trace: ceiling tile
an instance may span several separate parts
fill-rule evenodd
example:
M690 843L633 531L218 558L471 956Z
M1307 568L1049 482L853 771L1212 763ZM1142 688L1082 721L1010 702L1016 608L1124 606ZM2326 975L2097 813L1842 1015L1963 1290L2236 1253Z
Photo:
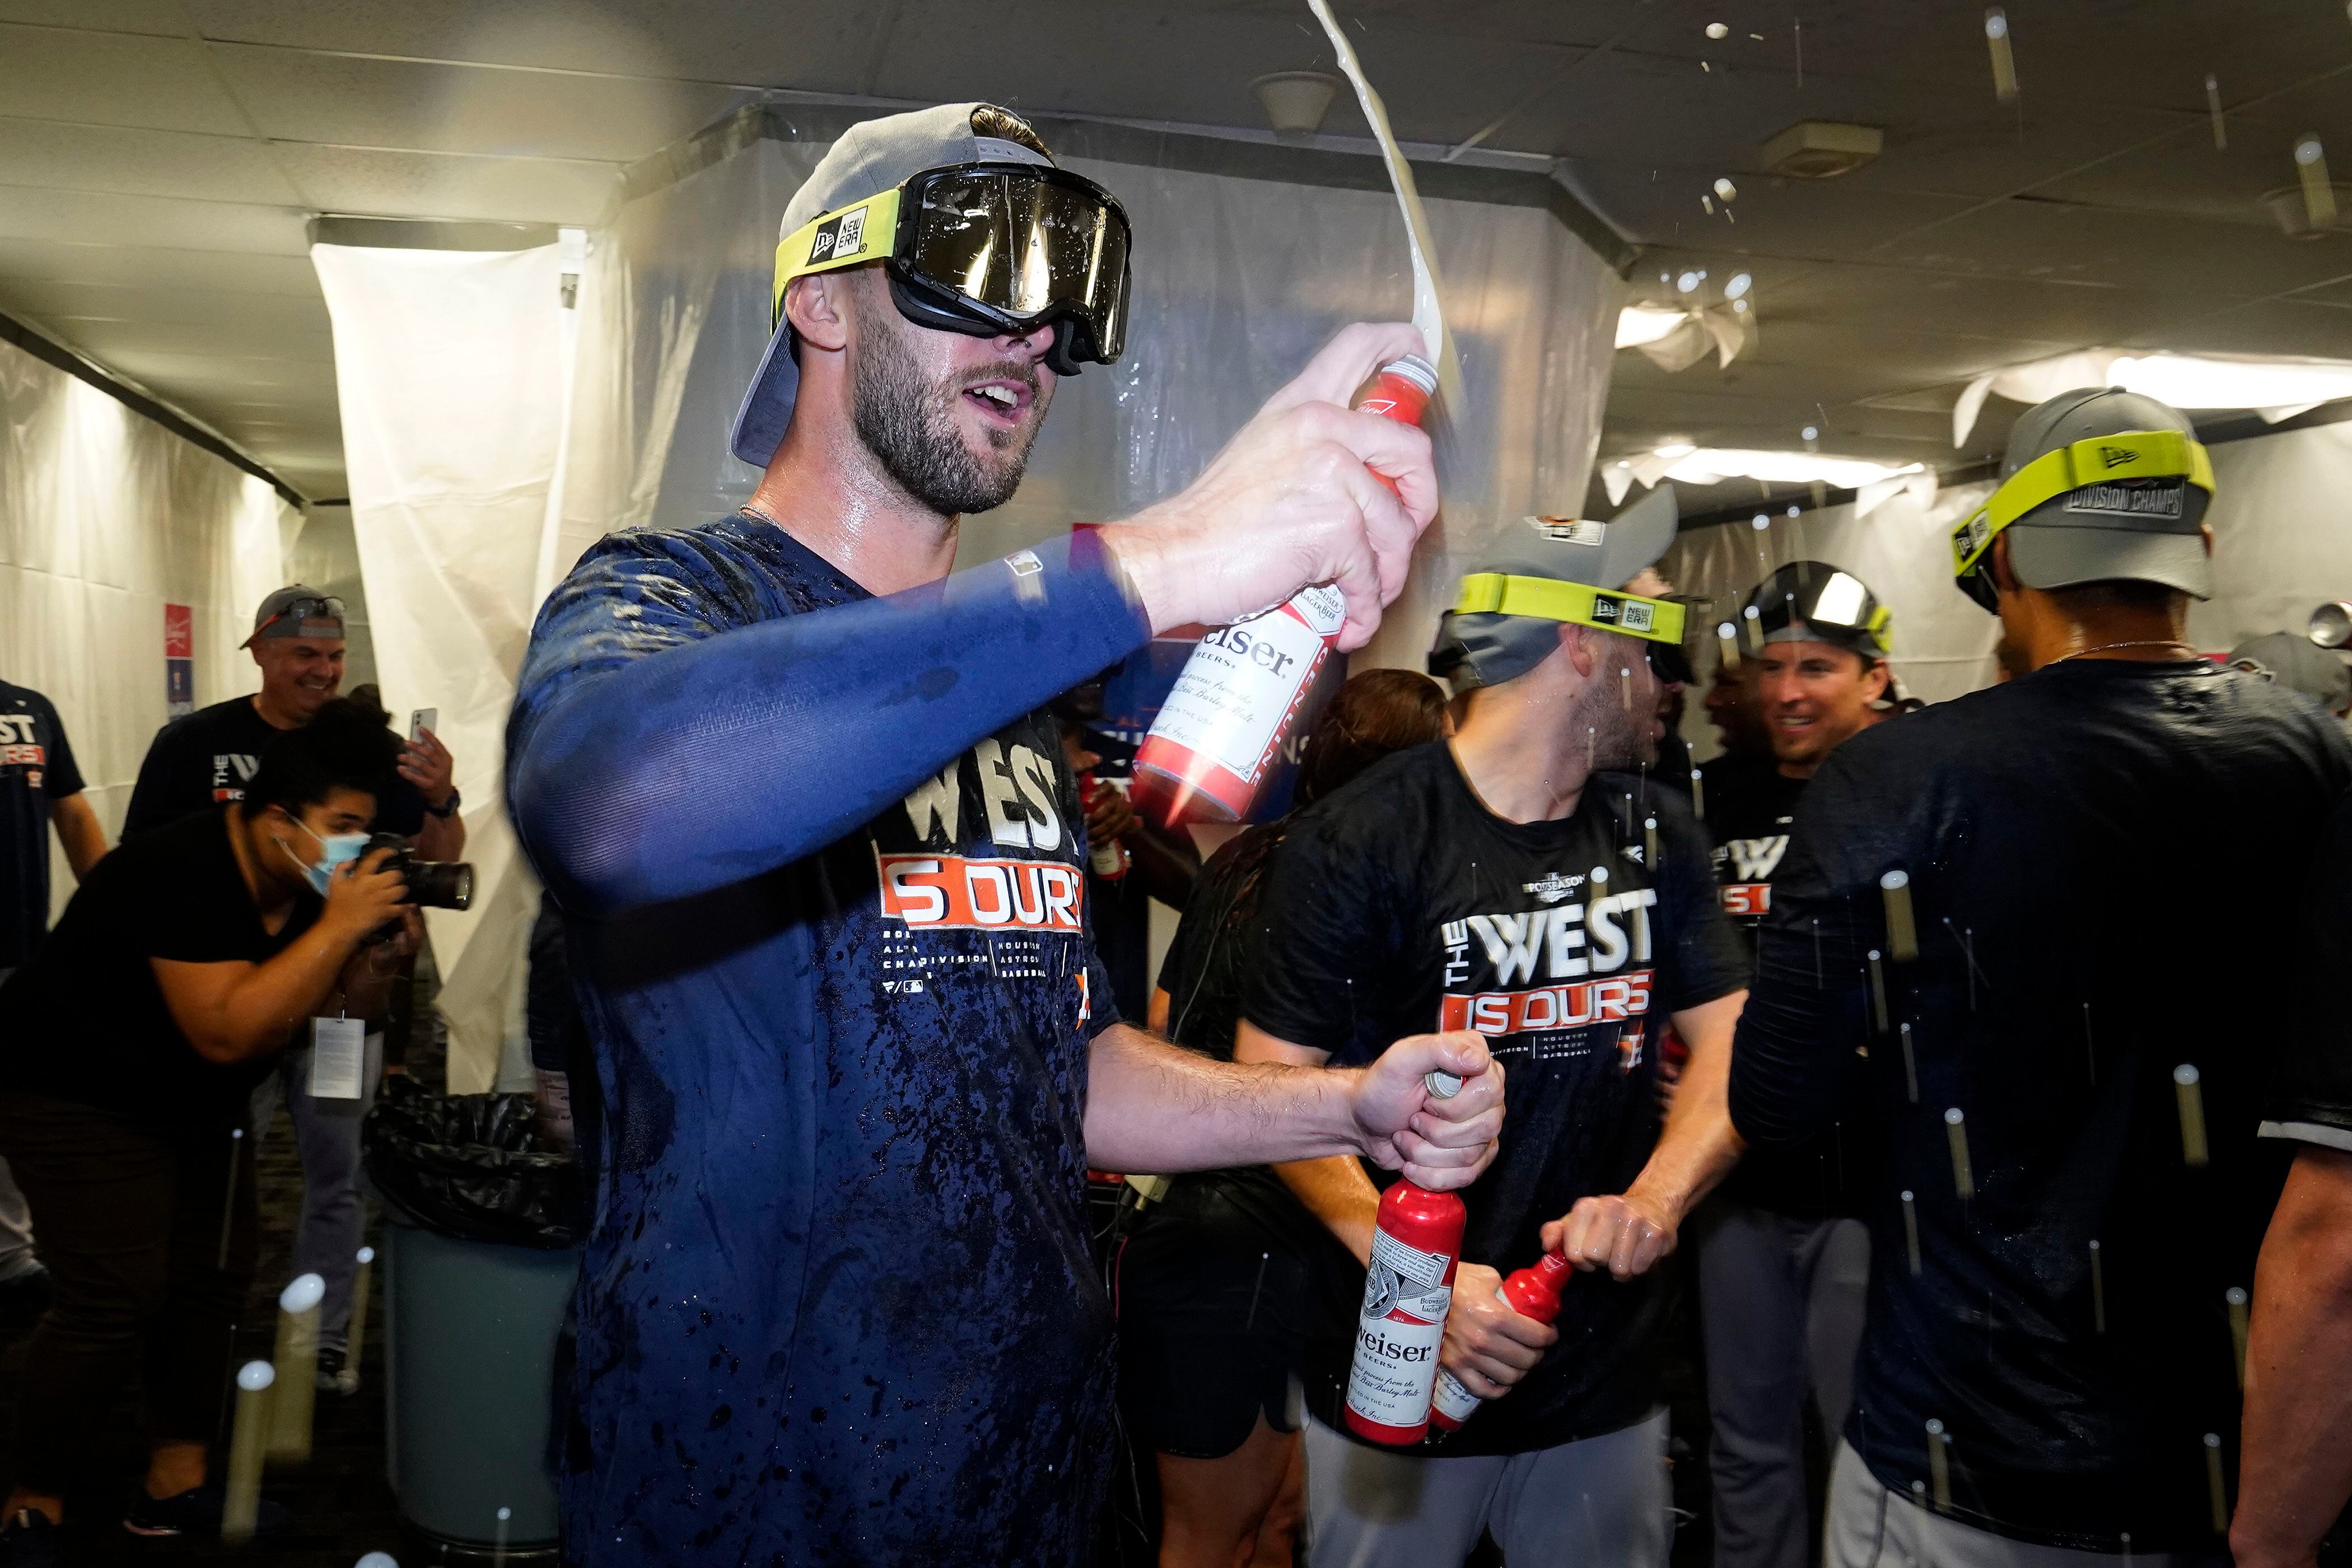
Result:
M1253 16L1185 6L1121 7L1068 1L1024 8L1040 14L1018 49L1006 49L1003 13L951 0L907 0L895 36L907 43L888 50L871 90L887 97L937 101L970 97L977 90L1013 108L1265 129L1265 116L1247 84L1274 69L1331 68L1328 43L1302 8ZM1351 29L1367 73L1380 85L1396 133L1406 141L1451 142L1469 135L1580 51L1539 44L1516 44L1466 34L1425 18L1412 27L1395 24ZM1363 135L1365 125L1351 96L1344 92L1334 101L1323 129L1333 133ZM990 61L980 89L971 61Z
M640 158L720 117L749 100L739 90L706 85L310 54L289 49L215 44L214 50L263 135L276 139L349 146L627 162Z
M305 362L330 366L333 363L331 332L312 321L289 318L275 323L250 321L239 323L184 323L80 316L51 316L47 322L101 361L111 362L121 353L164 353Z
M251 128L208 64L204 46L197 41L0 24L0 105L14 117L172 129L226 135L248 134Z
M373 216L586 225L604 219L617 198L620 164L405 152L279 142L276 151L307 205L320 211Z
M266 145L249 138L0 117L0 182L12 184L266 205L299 205L300 196L281 173Z
M0 0L0 22L28 24L71 29L182 36L188 32L188 13L179 0Z
M889 4L797 4L788 17L764 6L708 4L708 0L604 0L593 6L572 0L511 0L491 6L476 0L405 0L395 5L371 0L187 0L205 37L280 47L670 79L785 87L812 91L856 93L870 58L889 36Z
M53 319L83 317L185 325L218 324L230 330L298 328L323 332L330 329L323 296L313 287L309 296L233 292L204 288L152 288L48 279L16 275L0 262L0 299L12 302L21 312Z
M0 185L0 239L36 239L66 243L132 245L179 249L268 253L307 258L306 214L288 208Z
M158 289L193 288L230 293L319 296L319 283L308 255L239 255L147 246L7 238L0 236L0 278Z
M2048 202L2019 200L1994 204L1931 228L1895 237L1872 252L1872 258L1952 272L2117 285L2193 293L2202 290L2242 296L2284 291L2352 272L2352 232L2334 233L2316 242L2296 242L2247 225L2220 224Z

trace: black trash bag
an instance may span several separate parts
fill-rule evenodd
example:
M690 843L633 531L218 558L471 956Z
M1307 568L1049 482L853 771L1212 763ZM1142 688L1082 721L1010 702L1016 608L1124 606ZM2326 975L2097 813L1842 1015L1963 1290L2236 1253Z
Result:
M406 1077L389 1077L362 1125L363 1160L371 1183L398 1217L449 1237L546 1249L567 1248L578 1238L573 1218L582 1212L579 1172L571 1155L550 1145L535 1130L536 1104L523 1094L435 1095Z

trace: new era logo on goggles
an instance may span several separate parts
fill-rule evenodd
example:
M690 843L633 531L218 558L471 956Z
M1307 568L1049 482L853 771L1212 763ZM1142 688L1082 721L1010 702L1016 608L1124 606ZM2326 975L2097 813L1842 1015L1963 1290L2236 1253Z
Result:
M1998 601L1983 563L1995 537L2017 520L2058 498L2104 486L2114 486L2115 495L2079 509L2128 517L2136 510L2179 518L2178 489L2132 482L2173 479L2211 493L2215 483L2207 448L2184 432L2162 429L2090 437L2032 460L2004 482L1978 511L1952 530L1951 542L1955 576L1959 585L1985 608L1994 609ZM2135 509L2136 497L2150 501L2146 509Z
M1465 576L1454 615L1498 614L1561 621L1624 634L1651 644L1652 666L1663 679L1685 682L1691 678L1683 647L1685 610L1682 603L1600 588L1591 584L1498 573L1482 573Z
M1025 332L1051 323L1056 330L1045 363L1059 374L1075 374L1082 363L1115 363L1123 351L1129 294L1129 226L1118 200L1089 180L1055 167L1017 163L978 163L921 172L896 187L821 216L787 237L776 248L771 327L782 321L785 289L797 278L868 262L883 262L899 311L918 324L981 337Z

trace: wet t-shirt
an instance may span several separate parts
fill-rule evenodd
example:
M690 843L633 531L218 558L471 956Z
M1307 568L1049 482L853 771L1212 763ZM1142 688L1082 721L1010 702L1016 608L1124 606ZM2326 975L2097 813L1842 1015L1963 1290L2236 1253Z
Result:
M1040 711L981 740L874 818L806 858L719 888L604 919L564 909L569 960L604 1104L601 1171L577 1305L583 1452L562 1483L572 1556L596 1564L898 1564L1086 1562L1115 1443L1111 1312L1087 1248L1083 1129L1088 1039L1118 1016L1086 931L1083 820L1056 721ZM740 515L691 530L619 532L592 548L544 610L520 685L510 755L537 746L582 678L731 631L870 599L862 588L779 529ZM839 767L826 756L758 755L746 768ZM646 759L658 813L693 813L697 802L661 795L657 759ZM533 853L556 829L525 820Z
M1759 941L1758 978L1738 1027L1728 1090L1734 1124L1753 1147L1784 1146L1817 1134L1834 1116L1853 1049L1867 1044L1868 1127L1877 1159L1863 1208L1874 1240L1866 1321L1846 1438L1893 1493L1933 1498L1939 1463L1952 1518L2017 1539L2111 1553L2215 1549L2205 1435L2233 1478L2241 1413L2227 1292L2252 1289L2254 1262L2292 1145L2256 1137L2283 1044L2273 999L2289 984L2305 876L2352 769L2342 731L2307 699L2212 664L2076 659L1874 727L1839 745L1805 787ZM1884 876L1904 872L1917 957L1882 968L1888 1024L1911 1026L1911 1051L1878 1027L1867 951L1894 952Z
M1789 777L1769 759L1724 758L1701 770L1706 822L1726 916L1752 959L1756 932L1769 910L1773 879L1783 861L1804 780ZM1749 1150L1717 1190L1722 1199L1801 1219L1822 1219L1843 1215L1851 1206L1850 1185L1861 1179L1865 1152L1859 1143L1859 1128L1843 1119L1836 1130L1801 1148Z
M1244 1016L1274 1037L1328 1053L1333 1065L1364 1065L1402 1037L1444 1029L1480 1030L1507 1068L1507 1118L1496 1163L1462 1194L1469 1210L1463 1258L1508 1272L1538 1259L1540 1227L1586 1196L1623 1192L1645 1164L1660 1132L1654 1044L1670 1015L1739 990L1747 965L1718 910L1706 840L1682 796L1627 775L1599 774L1564 820L1513 825L1483 808L1442 741L1390 758L1297 817L1271 868L1244 982ZM1656 1405L1652 1352L1665 1287L1655 1273L1625 1283L1581 1275L1564 1294L1559 1342L1519 1384L1444 1443L1448 1454L1520 1453L1621 1428L1644 1417ZM1347 1374L1344 1348L1308 1382L1318 1415L1336 1427ZM1648 819L1655 817L1658 864L1650 864Z
M25 963L47 931L50 902L50 803L82 792L84 784L55 709L41 693L0 680L0 973Z

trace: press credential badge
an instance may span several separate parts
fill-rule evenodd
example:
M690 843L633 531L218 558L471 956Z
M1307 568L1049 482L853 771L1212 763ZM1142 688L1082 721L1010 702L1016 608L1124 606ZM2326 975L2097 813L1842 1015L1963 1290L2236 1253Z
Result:
M364 1024L361 1019L346 1017L315 1017L311 1020L312 1049L308 1091L313 1099L358 1100L363 1093Z

